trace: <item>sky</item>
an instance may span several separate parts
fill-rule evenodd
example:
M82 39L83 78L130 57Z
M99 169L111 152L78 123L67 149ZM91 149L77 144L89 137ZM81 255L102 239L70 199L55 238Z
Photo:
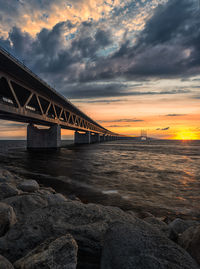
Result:
M200 0L74 0L0 0L0 45L11 53L88 115L105 127L114 132L139 137L141 129L147 130L148 136L169 139L200 139ZM11 138L23 138L26 134L26 124L0 121L0 139ZM63 129L62 134L66 138L73 134Z

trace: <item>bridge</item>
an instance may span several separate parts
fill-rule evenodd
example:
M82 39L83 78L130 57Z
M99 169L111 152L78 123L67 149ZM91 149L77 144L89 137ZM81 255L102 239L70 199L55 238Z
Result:
M1 47L0 49L0 119L15 121L19 122L28 123L27 130L27 148L33 149L38 148L56 148L60 147L61 141L61 128L73 130L75 131L74 139L76 144L88 144L98 142L120 139L126 138L124 136L114 133L106 129L89 117L56 91L18 60ZM38 128L39 125L49 127L47 128Z

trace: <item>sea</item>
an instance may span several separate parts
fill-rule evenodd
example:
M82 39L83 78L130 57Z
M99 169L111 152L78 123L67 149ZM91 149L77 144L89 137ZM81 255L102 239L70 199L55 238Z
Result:
M77 197L85 203L94 203L112 206L116 206L128 211L129 210L136 212L148 212L158 217L164 217L173 218L178 217L194 219L200 218L200 141L151 140L147 141L122 140L86 145L74 145L72 141L62 141L62 149L55 151L52 150L32 152L26 150L26 141L10 141L0 140L0 169L5 169L25 179L36 179L41 185L53 187L57 191L69 197Z

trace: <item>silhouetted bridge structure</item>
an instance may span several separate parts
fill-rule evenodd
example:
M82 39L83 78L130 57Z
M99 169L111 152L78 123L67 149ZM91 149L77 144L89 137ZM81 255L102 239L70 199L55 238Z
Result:
M27 148L56 148L60 146L61 138L61 128L73 130L75 131L75 143L81 144L84 143L90 143L113 140L125 138L124 136L114 133L106 129L85 114L36 75L18 60L2 48L0 48L0 119L22 122L28 123L27 130ZM48 126L50 128L39 128L34 125Z

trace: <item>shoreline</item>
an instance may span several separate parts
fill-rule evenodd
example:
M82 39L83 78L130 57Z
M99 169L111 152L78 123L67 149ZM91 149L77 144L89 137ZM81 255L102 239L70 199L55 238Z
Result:
M0 214L2 217L0 223L0 264L10 264L8 268L26 269L33 268L48 268L57 269L66 268L72 269L77 268L81 269L88 268L100 269L115 268L120 268L120 262L117 258L127 247L128 259L136 254L129 249L129 246L140 248L140 266L133 268L147 268L142 266L141 262L145 256L145 251L150 252L153 257L167 269L170 264L171 268L177 268L173 262L180 263L181 268L199 268L200 261L194 250L194 243L191 238L191 234L200 235L200 222L193 220L185 220L178 218L171 220L165 216L157 218L148 212L135 212L131 210L124 211L118 207L108 206L92 203L84 203L78 198L74 196L65 196L55 191L53 188L40 185L34 180L23 179L5 170L0 170ZM170 258L163 261L163 251L160 245L160 239L168 249ZM112 260L109 255L114 248L117 255ZM128 241L132 238L128 245L123 246L126 240ZM150 261L148 257L146 263L147 265ZM62 253L62 259L58 258ZM117 263L119 267L113 267ZM150 268L161 268L159 267L147 267ZM132 257L130 263L133 265ZM188 244L192 247L187 248ZM129 269L128 264L125 268ZM134 239L137 234L137 240ZM158 242L156 238L160 238ZM144 252L144 247L147 248Z

